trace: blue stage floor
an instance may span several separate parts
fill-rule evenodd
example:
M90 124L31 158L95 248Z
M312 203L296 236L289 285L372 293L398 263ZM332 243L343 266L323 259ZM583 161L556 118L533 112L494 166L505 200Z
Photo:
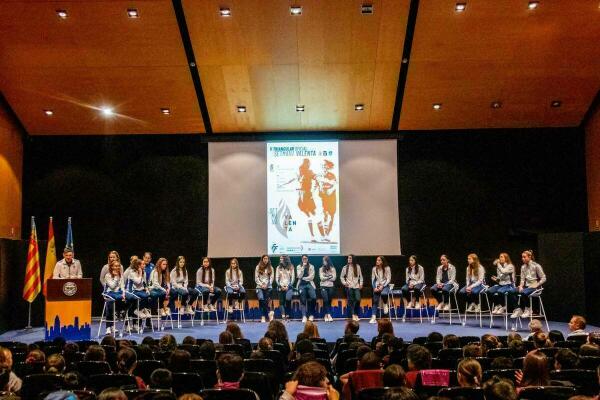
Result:
M416 337L425 336L434 330L443 334L449 334L481 336L486 333L490 333L498 335L507 335L503 323L500 319L495 319L495 328L489 329L489 319L485 318L483 322L483 328L479 328L479 323L470 318L466 326L457 324L449 325L448 319L438 319L435 324L430 324L425 318L422 324L417 320L402 323L400 319L393 321L394 329L397 336L409 341ZM201 327L198 320L192 328L189 321L185 321L179 330L175 321L175 329L171 330L170 326L163 331L154 333L148 331L141 335L135 334L123 336L139 341L145 336L159 337L166 333L172 333L179 342L186 336L190 335L199 338L207 338L217 341L219 334L226 328L221 322L218 326L214 321L207 322ZM0 341L16 341L29 343L44 340L44 329L40 326L28 331L18 330L6 332L0 335ZM346 320L340 319L330 323L326 323L322 321L316 321L318 325L320 336L331 342L342 336ZM265 334L268 324L247 320L246 324L240 324L245 337L255 343ZM360 336L369 339L376 335L377 325L368 323L368 319L362 319L360 323ZM290 340L295 341L296 335L303 330L303 324L299 321L286 322ZM567 323L559 322L550 322L550 329L556 329L562 331L565 335L569 332ZM92 323L92 335L93 340L98 332L98 321ZM524 321L524 327L519 331L523 334L527 334L526 322ZM599 329L589 325L587 331ZM103 327L101 334L105 333Z

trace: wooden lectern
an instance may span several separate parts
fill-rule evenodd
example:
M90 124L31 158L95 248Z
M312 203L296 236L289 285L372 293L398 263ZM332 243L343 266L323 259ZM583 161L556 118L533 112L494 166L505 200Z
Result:
M45 323L45 340L51 340L57 337L62 337L68 340L89 340L91 337L91 314L92 278L83 278L81 279L49 279L47 282L46 292Z

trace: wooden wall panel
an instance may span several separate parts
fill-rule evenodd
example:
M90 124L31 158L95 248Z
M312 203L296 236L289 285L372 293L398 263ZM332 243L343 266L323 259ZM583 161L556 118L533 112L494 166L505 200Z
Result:
M597 109L585 128L586 132L586 167L587 183L589 231L600 231L600 108Z
M23 152L22 133L14 122L7 113L7 110L0 105L0 213L0 238L8 238L17 239L21 236L22 186L22 176Z

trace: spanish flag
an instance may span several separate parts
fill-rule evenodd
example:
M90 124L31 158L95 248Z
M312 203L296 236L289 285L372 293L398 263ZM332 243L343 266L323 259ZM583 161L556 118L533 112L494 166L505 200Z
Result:
M24 287L23 292L23 298L30 303L32 303L41 290L40 272L39 253L36 229L34 219L32 216L32 225L27 258L27 262Z
M44 277L43 284L43 293L46 297L46 290L47 280L52 278L54 268L57 262L55 242L53 228L53 219L54 218L50 217L49 224L49 228L47 249L45 261Z

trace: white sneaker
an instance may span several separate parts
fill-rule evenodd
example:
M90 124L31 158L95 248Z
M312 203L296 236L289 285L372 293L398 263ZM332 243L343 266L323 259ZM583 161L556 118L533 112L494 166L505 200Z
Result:
M450 304L445 304L443 310L444 311L450 311Z
M305 316L303 316L302 321L302 323L306 323L307 321L307 317Z
M165 311L163 311L165 310L161 308L159 312L160 317L165 317L166 315Z
M235 300L233 304L233 309L238 310L240 309L239 302L238 300Z
M498 315L501 315L505 313L506 312L506 308L504 306L500 306L497 312Z
M312 321L313 323L314 319L313 315L310 315L308 319L311 323Z
M407 309L413 309L414 307L411 303L407 303L406 306Z
M266 319L263 315L261 318L261 323L266 323Z
M188 305L186 308L186 313L190 315L194 315L195 313L192 307Z
M268 313L269 321L273 321L274 317L274 311L271 311ZM312 322L312 319L311 320Z
M440 311L444 310L444 308L445 304L442 302L438 304L436 308L436 310Z
M328 316L328 320L329 322L333 322L333 319L331 315L329 313Z
M164 315L166 316L170 316L171 314L171 312L169 308L164 308L163 311L164 311Z
M212 304L210 304L209 307L209 311L216 311L216 309L214 305Z
M369 323L371 324L373 324L377 323L375 315L373 315L370 320Z
M133 314L139 318L141 318L142 311L137 309L133 311Z
M530 308L526 307L521 317L524 318L529 318L531 315L532 313Z
M235 309L231 306L230 305L227 309L228 313L231 313L229 314L233 313L233 309Z
M493 306L495 307L493 308L491 313L493 314L497 314L498 310L500 307L499 305L495 305L497 306Z
M522 310L520 308L516 308L511 315L510 318L515 319L519 317L523 314Z
M359 317L356 315L352 315L352 320L355 321L359 321Z
M383 306L383 310L384 314L388 314L389 312L389 308L388 304L384 304Z
M111 335L112 333L112 331L110 327L109 327L105 329L107 330L106 331L105 335Z
M481 307L478 303L477 306L476 304L473 311L479 313L477 312L481 312Z

